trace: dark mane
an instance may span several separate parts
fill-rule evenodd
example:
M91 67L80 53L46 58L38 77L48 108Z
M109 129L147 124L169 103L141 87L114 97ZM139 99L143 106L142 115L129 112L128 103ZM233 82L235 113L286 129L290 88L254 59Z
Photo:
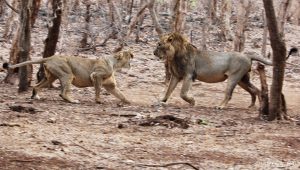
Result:
M170 70L173 75L180 79L182 79L186 74L192 70L194 72L195 69L193 68L195 67L194 60L195 53L197 50L197 48L192 44L187 41L185 37L178 33L173 33L171 34L170 35L170 40L172 45L175 49L175 54L171 61L169 61L171 65Z

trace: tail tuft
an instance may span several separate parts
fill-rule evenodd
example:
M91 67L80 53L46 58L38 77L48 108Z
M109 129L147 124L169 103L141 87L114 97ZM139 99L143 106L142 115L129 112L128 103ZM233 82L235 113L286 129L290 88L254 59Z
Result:
M298 53L298 49L296 47L292 47L289 52L287 58L286 56L286 61L290 56L291 55L292 55L296 53Z
M5 69L9 69L10 64L6 62L4 63L3 63L2 67Z

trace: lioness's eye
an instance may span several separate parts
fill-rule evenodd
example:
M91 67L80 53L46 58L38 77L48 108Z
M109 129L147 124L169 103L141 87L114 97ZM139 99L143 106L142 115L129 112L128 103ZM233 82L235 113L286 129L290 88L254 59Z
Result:
M157 43L159 44L157 45L158 47L161 46L161 43Z

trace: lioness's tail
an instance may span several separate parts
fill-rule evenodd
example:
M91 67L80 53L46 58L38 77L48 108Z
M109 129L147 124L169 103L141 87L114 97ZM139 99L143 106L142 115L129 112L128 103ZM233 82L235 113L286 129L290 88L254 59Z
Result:
M48 58L44 58L42 59L31 61L27 61L13 65L10 65L10 64L6 62L5 64L4 62L2 67L5 69L12 69L23 66L31 64L40 64L45 62L50 59Z

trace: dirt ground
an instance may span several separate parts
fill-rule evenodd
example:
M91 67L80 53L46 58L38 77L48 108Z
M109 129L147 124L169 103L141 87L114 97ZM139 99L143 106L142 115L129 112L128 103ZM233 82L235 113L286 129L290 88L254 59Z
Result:
M132 40L125 49L131 49L135 56L130 70L125 69L117 73L118 86L131 101L132 105L121 105L117 99L103 91L100 95L105 103L97 105L94 101L94 88L72 88L72 95L80 100L81 104L72 104L64 102L59 96L59 82L55 83L56 88L46 89L41 92L41 100L30 100L31 91L18 94L18 85L0 84L0 169L6 170L43 169L136 169L247 169L300 169L300 122L280 121L266 122L258 119L258 102L255 108L248 108L250 101L250 95L237 86L227 109L219 110L214 108L223 99L226 82L214 84L209 84L197 81L193 85L193 90L189 93L195 97L196 105L191 107L179 97L180 84L167 103L162 105L158 102L164 92L164 64L152 54L157 37L145 43L135 44ZM299 56L292 56L289 62L296 65L287 65L286 74L283 91L287 100L288 114L296 120L300 120L300 60ZM40 57L43 47L42 41L45 37L47 31L41 26L37 26L33 31L33 42L35 46L32 52L33 59ZM287 24L286 38L288 47L295 46L299 47L300 27L293 25ZM252 45L262 33L262 28L251 24L248 34L249 41L246 45L246 51L254 50L259 53L260 49L253 49ZM97 49L95 54L87 52L83 55L99 56L109 54L116 42L111 42L107 46ZM0 42L1 57L7 61L11 42ZM73 47L69 42L70 38L59 48L58 53L74 54ZM211 40L211 49L222 50L221 45ZM255 85L259 87L258 75L254 73L251 78ZM162 121L145 122L159 116L170 115L163 117ZM267 67L269 85L271 80L271 67ZM71 34L73 39L78 39L79 35L64 33L66 37ZM5 73L1 72L0 81L5 77ZM0 26L0 32L3 32L3 26ZM195 45L199 44L197 40L198 36L195 40ZM39 67L35 65L35 72Z

